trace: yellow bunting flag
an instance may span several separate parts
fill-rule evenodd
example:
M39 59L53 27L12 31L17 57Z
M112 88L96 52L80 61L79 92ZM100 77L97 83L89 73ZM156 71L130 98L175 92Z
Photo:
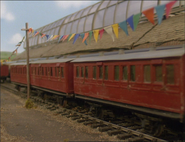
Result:
M84 42L87 38L89 36L89 32L85 33L82 43L84 43Z
M59 35L54 35L52 39L51 40L55 39L59 37Z
M114 32L117 38L118 38L118 29L119 25L117 24L113 24L115 25L112 25Z
M99 30L93 30L94 36L95 41L97 42L99 33Z
M68 37L70 35L66 35L63 39L62 41L64 42Z
M76 34L72 34L69 39L68 41L70 41L75 35Z

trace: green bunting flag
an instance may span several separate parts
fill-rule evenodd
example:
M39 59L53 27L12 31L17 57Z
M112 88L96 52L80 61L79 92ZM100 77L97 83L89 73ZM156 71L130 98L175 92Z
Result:
M139 13L133 16L134 28L134 32L136 29L140 19L141 13Z
M89 31L89 41L91 41L91 39L93 31Z

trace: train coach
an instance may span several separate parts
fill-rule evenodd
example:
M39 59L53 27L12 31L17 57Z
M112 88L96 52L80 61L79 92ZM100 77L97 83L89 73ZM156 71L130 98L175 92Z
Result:
M8 78L10 74L9 73L9 66L5 64L0 64L0 81L3 82Z
M185 84L185 48L180 47L172 48L166 47L168 48L156 48L155 51L150 51L150 49L139 50L125 51L125 54L98 57L78 58L72 61L74 64L74 89L75 97L78 98L85 99L93 101L121 107L138 111L143 112L154 115L176 119L181 120L184 118Z
M184 106L185 108L185 47L181 46L177 47L161 47L148 49L130 50L126 50L121 54L91 57L75 58L71 59L67 58L50 60L39 60L34 62L30 62L30 81L32 89L40 90L43 92L49 92L65 98L65 99L70 97L87 102L96 106L108 107L112 106L114 114L117 107L117 110L123 109L118 113L124 114L124 110L128 111L132 113L142 120L152 122L154 121L161 124L168 123L182 127L182 123L184 123L185 113ZM16 63L11 65L11 82L17 85L26 87L26 67L25 63ZM157 131L162 130L161 126Z

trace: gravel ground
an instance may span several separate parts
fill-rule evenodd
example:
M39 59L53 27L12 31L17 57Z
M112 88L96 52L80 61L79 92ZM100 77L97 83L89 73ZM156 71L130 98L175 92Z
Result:
M26 109L24 106L26 100L19 97L5 90L1 89L1 142L51 142L74 141L118 141L117 137L112 136L112 137L108 136L107 133L103 133L82 124L77 123L77 122L65 117L66 116L57 115L53 112L48 110L43 107L37 107L33 109Z

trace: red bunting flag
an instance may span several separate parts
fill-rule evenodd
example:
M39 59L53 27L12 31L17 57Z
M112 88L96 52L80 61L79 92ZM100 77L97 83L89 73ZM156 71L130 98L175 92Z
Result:
M84 42L87 38L89 36L89 32L87 33L85 33L82 43L84 43Z
M166 5L166 20L168 18L173 5L175 4L177 0L170 2L167 4Z
M67 39L69 35L65 35L65 36L62 40L63 42Z
M142 12L153 25L155 24L154 19L154 7L149 9L148 9Z
M44 38L42 37L46 36L46 34L42 34L41 38Z
M102 29L99 31L100 39L101 39L104 32L104 29Z

